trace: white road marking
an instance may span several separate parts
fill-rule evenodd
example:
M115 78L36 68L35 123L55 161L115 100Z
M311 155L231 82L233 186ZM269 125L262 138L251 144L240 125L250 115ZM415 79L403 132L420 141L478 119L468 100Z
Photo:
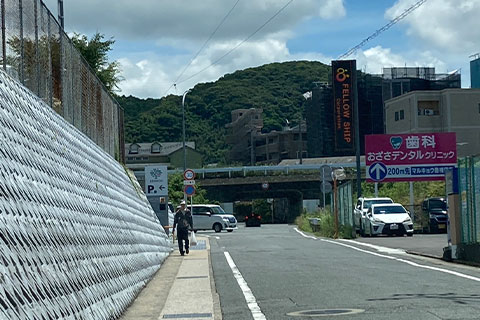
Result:
M471 280L478 282L480 282L480 278L464 274L454 271L446 269L419 264L412 261L407 260L391 256L384 255L366 250L358 248L354 246L335 241L324 239L319 239L322 241L346 247L362 252L376 256L408 264L415 267L420 268L432 270L444 273Z
M221 238L217 236L215 238L218 240Z
M338 239L341 241L348 242L346 243L351 243L363 246L372 248L380 252L386 253L388 254L392 254L407 255L407 253L402 249L394 248L390 248L361 242L347 239Z
M354 246L337 241L330 240L318 238L311 236L305 234L296 228L293 229L304 237L316 240L319 240L333 244L342 246L358 251L379 257L397 261L419 268L427 269L449 274L459 277L475 281L480 283L480 278L468 275L458 272L446 269L415 263L415 262L399 258L378 253L358 248ZM355 241L342 239L342 241L347 241L373 248L378 249L379 248L384 249L384 247L366 244ZM400 250L398 249L390 249L393 250Z
M233 273L235 278L241 289L248 306L254 319L255 320L266 320L265 316L258 305L254 296L251 290L238 269L230 255L229 252L225 251L224 254L229 265Z
M307 235L301 231L297 228L294 228L294 230L304 237L307 238L315 240L317 240L317 238L316 237Z

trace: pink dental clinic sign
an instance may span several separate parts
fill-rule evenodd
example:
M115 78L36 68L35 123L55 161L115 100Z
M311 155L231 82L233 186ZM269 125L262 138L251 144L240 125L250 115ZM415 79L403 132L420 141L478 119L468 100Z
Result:
M368 182L414 181L422 181L443 180L445 171L457 166L456 134L452 132L446 133L424 133L369 135L365 136L365 145L366 177Z

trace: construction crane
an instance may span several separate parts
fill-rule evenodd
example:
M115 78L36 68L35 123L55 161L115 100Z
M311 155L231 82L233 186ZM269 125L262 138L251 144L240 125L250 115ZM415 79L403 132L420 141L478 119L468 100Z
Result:
M408 15L427 1L428 0L420 0L408 8L401 14L393 19L387 24L381 28L377 30L371 35L365 39L360 43L354 47L349 50L338 58L338 60L344 59L345 58L351 55L366 44L369 41L373 39L383 32L387 30Z

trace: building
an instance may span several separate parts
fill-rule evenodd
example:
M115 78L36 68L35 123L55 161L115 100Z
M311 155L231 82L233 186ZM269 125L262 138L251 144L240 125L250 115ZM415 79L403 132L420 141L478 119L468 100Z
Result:
M382 88L382 95L383 101L399 96L408 92L422 90L440 90L448 88L461 88L461 76L460 71L456 70L448 74L435 74L435 67L393 67L391 68L384 68L382 76L383 80Z
M385 105L386 133L391 134L400 134L430 132L456 132L457 136L457 148L458 156L462 157L476 154L480 154L480 89L447 89L436 91L418 91L410 92L386 101Z
M262 164L269 164L273 163L276 164L285 159L298 159L297 162L301 159L308 157L307 146L306 124L303 120L301 126L298 125L291 128L287 126L281 131L274 131L267 133L261 133L255 136L255 162Z
M306 132L306 124L303 122L301 126L289 127L288 125L281 131L274 131L267 133L262 133L263 124L262 109L250 108L252 109L237 109L232 111L232 122L225 126L229 130L229 134L226 139L227 143L231 145L231 149L228 155L228 161L252 165L259 163L265 164L278 163L284 159L299 159L308 156L306 143L307 139Z
M312 158L331 156L334 154L334 140L333 125L334 117L333 113L332 90L331 85L324 83L320 84L312 90L312 98L307 101L306 108L306 125L308 129L306 134L307 138L307 154Z
M331 85L323 83L312 90L312 98L307 105L306 109L307 127L307 148L309 157L323 157L344 156L355 155L355 150L348 152L335 152L334 127L333 97ZM360 129L359 127L361 153L364 153L364 135L371 134L383 133L383 110L382 87L382 77L357 72L357 88Z
M470 69L471 83L471 87L472 89L476 88L476 89L480 88L480 53L476 53L478 54L473 55L474 59L470 61Z
M125 152L126 166L133 171L143 171L146 165L165 165L170 168L174 169L179 168L183 168L184 164L183 149L183 142L155 142L151 143L137 143L125 144ZM201 168L203 165L202 156L199 152L195 150L195 142L186 142L187 168Z
M263 126L263 119L262 115L263 111L262 109L249 108L251 109L237 109L232 111L231 114L232 122L226 125L226 128L230 131L226 138L226 143L232 146L227 156L229 162L239 162L243 164L254 164L255 160L255 152L254 147L255 136L259 135Z
M373 75L357 72L357 88L359 115L359 125L360 147L361 154L364 154L364 136L371 134L381 134L386 132L384 109L384 102L393 98L415 90L440 90L448 88L461 88L461 76L459 72L455 71L449 74L435 74L435 68L429 67L401 67L399 68L383 68L383 75ZM328 84L321 84L312 90L312 98L309 102L306 109L307 119L307 149L309 157L329 157L354 155L356 151L346 152L336 152L334 148L334 124L332 87Z

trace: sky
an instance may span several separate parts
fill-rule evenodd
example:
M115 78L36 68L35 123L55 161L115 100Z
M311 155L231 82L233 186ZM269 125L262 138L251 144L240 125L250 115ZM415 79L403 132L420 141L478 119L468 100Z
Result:
M104 34L106 38L114 37L115 42L108 58L120 62L123 81L119 84L121 90L120 95L131 95L142 98L157 98L170 94L178 95L200 83L216 81L224 75L235 71L270 63L300 60L318 61L327 64L336 59L403 12L419 0L172 0L64 0L65 31L70 34L76 32L90 37L97 32ZM381 74L384 67L399 67L408 66L435 67L437 73L447 73L461 68L462 87L470 87L469 63L472 55L480 52L480 0L427 0L424 4L395 25L372 40L347 59L357 59L357 68L372 74ZM57 0L43 0L52 13L57 17Z

